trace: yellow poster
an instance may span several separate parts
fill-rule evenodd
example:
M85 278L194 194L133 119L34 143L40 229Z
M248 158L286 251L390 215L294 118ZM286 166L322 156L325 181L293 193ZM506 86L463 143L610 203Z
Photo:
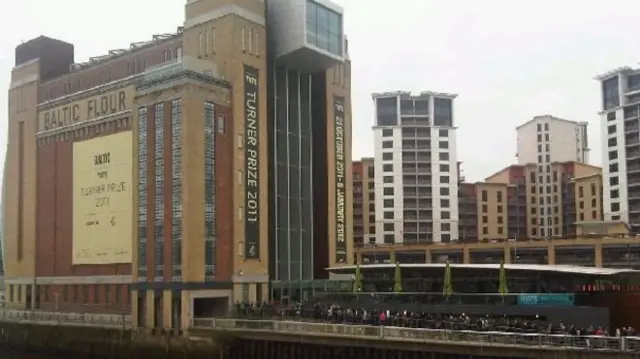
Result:
M132 235L132 189L133 168L132 151L132 133L130 131L74 143L73 154L73 264L100 264L131 263L133 246Z

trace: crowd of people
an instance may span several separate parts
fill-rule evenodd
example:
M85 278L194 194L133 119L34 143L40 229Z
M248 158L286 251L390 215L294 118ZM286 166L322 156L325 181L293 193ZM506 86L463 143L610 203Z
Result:
M532 333L563 334L575 336L637 336L636 330L631 327L624 327L611 332L603 325L595 325L582 328L561 322L557 323L551 323L539 318L532 318L480 315L469 315L462 313L454 313L450 314L384 310L372 308L361 308L345 307L335 304L316 303L312 304L294 304L286 305L262 303L248 303L236 302L235 315L241 318L254 319L275 319L318 321L347 324L371 325L376 326L380 325L417 328L456 330L489 331L496 331L518 333Z

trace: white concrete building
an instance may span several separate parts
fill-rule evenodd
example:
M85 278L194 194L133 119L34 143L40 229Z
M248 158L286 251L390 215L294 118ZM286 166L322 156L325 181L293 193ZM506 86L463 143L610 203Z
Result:
M587 134L587 122L578 122L562 119L549 115L540 115L535 117L531 120L517 127L517 150L518 164L542 163L551 162L563 162L574 161L587 164L589 161L589 152Z
M601 100L600 124L602 141L603 199L604 220L612 221L622 221L629 224L636 233L640 228L640 69L634 69L630 67L621 67L598 76L594 79L600 82Z
M457 95L426 91L414 96L409 92L394 92L373 94L375 107L374 143L376 244L391 244L437 242L447 242L458 238L458 180L455 123L453 115L453 101Z

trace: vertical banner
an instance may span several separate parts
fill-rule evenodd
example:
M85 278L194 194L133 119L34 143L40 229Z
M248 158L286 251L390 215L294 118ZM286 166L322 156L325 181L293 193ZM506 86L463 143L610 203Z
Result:
M259 144L259 70L253 67L244 65L244 111L245 117L244 128L245 140L244 144L245 152L245 211L244 215L245 225L245 258L250 259L258 259L260 256L259 238L260 234L260 215L259 211L260 203L260 188L259 167L260 169Z
M347 255L346 232L347 227L346 218L346 173L344 117L345 111L344 107L345 99L344 97L334 95L334 103L333 107L334 119L334 133L335 141L334 145L335 161L335 188L336 192L335 209L336 237L336 248L335 259L336 263L347 264Z

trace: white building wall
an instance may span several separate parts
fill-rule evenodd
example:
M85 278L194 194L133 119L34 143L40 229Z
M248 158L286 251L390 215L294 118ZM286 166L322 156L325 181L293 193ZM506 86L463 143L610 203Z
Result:
M458 212L458 182L456 136L455 128L449 127L431 127L432 176L432 195L433 217L433 240L438 243L442 241L442 234L449 234L451 240L455 239L459 239L458 234L459 217ZM440 153L449 153L449 160L440 160ZM448 223L450 229L447 233L441 230L443 223ZM440 141L445 141L449 144L447 149L440 149ZM448 200L450 206L446 208L442 207L442 200ZM444 195L440 192L442 188L448 188L449 195ZM442 211L449 212L449 218L442 218ZM441 177L448 177L448 183L441 183ZM442 136L439 130L443 130L447 132L447 136ZM443 171L443 165L448 166L448 170Z
M537 144L537 131L536 122L532 121L517 128L517 156L518 164L523 165L529 163L537 163L538 159Z
M602 148L603 193L603 211L605 220L612 220L612 216L619 216L620 220L629 223L629 217L627 175L627 169L623 113L623 109L621 108L616 111L615 120L607 120L607 113L601 114L600 129ZM620 211L616 212L611 211L611 203L620 203ZM617 185L612 186L609 179L613 176L617 176L619 181ZM611 190L618 190L619 197L615 199L611 199ZM611 160L609 152L617 152L617 158ZM617 171L612 172L610 166L617 163ZM610 139L615 139L615 146L609 146ZM610 133L610 126L615 126L612 133Z
M578 143L578 138L579 132L576 133L578 128L577 123L559 120L551 120L543 118L542 121L545 121L549 123L550 131L550 151L551 161L555 162L576 161L582 160L581 152Z
M535 117L530 121L517 128L517 147L518 163L522 165L530 163L536 163L540 162L538 145L540 144L538 135L542 135L542 141L545 145L549 143L549 152L544 147L542 153L549 154L551 162L562 162L575 161L584 163L588 163L589 155L588 151L587 130L587 124L583 122L577 122L560 119L547 115ZM549 141L546 141L545 134L549 134ZM539 125L542 129L541 133L538 131ZM548 130L546 130L545 124L548 124Z
M384 235L394 235L394 243L402 243L403 200L402 167L402 150L401 127L385 127L384 128L393 130L393 137L382 137L383 127L378 127L374 128L374 170L375 174L374 181L375 205L375 225L376 229L375 240L376 244L384 244ZM394 219L384 219L384 199L394 199ZM384 223L395 223L394 232L384 231ZM393 147L390 149L381 147L384 141L393 141ZM393 165L393 171L389 173L383 171L385 163ZM391 152L393 156L391 160L383 160L383 153L388 153ZM384 176L393 176L393 183L384 183ZM393 188L393 195L384 195L384 188Z

